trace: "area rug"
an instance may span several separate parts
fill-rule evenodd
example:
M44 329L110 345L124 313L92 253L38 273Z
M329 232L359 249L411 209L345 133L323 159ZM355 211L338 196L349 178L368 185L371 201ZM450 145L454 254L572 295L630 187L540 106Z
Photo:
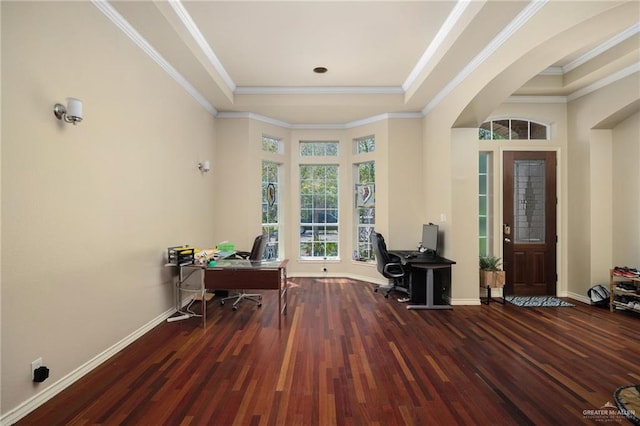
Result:
M570 303L551 296L506 296L505 299L509 302L518 306L523 307L571 307L576 306Z
M632 422L637 425L640 425L640 385L620 386L614 393L614 399L616 404L619 409L621 414L628 418Z

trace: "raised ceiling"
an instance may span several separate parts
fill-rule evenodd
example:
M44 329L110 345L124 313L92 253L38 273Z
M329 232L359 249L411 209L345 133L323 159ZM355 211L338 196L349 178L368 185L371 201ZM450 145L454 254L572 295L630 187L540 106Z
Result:
M501 47L522 38L523 56L527 54L527 37L533 33L543 43L548 35L538 30L542 16L554 16L554 7L560 20L567 11L567 2L586 21L625 7L627 19L617 19L596 35L557 44L565 50L537 61L533 79L523 78L521 86L512 95L568 97L586 90L604 79L640 71L640 42L637 1L587 1L570 2L482 1L195 1L98 2L94 3L208 109L215 115L253 114L291 126L320 125L344 125L384 114L425 114L459 81L469 78L484 61L500 61ZM312 69L318 66L329 68L325 74L315 74ZM554 32L547 37L562 37Z

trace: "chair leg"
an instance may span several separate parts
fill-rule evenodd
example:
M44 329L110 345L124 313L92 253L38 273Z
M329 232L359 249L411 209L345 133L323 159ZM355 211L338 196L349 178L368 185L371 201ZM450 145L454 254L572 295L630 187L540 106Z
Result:
M398 291L409 294L409 290L403 286L402 285L398 285L398 283L395 279L392 284L388 286L379 285L374 288L374 292L378 292L379 289L383 289L385 290L383 294L385 298L388 298L391 292L396 291Z
M261 299L262 301L262 294L249 294L242 291L234 295L223 298L220 303L224 305L226 300L236 299L232 306L232 310L236 311L238 306L244 299L251 301L255 303L260 307L262 306Z

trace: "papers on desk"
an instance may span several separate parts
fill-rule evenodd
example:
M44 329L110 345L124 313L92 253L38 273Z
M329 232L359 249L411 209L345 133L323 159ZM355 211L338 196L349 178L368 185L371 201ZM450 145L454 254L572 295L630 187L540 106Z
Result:
M202 250L198 250L196 254L195 255L195 259L202 261L199 263L205 263L216 256L219 250L215 249L204 249Z
M235 254L235 251L218 251L215 257L218 259L224 259L229 257Z

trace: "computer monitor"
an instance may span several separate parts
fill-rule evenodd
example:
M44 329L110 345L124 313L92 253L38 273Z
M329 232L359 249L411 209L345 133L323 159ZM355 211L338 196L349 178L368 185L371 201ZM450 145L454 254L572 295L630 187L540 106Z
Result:
M432 224L424 224L422 231L422 245L427 253L435 255L437 254L438 246L438 231L439 233L438 225Z

